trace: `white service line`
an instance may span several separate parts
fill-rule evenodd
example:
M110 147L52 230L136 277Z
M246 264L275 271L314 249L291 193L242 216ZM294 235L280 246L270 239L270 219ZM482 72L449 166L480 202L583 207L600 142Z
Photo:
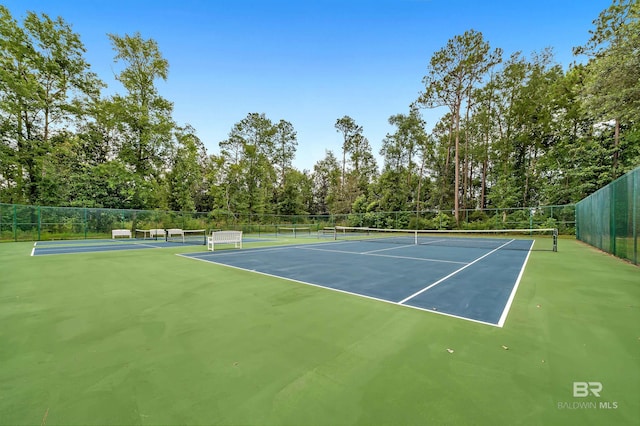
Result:
M265 252L285 250L293 248L305 248L310 245L316 245L316 243L305 244L305 242L297 245L284 245L273 247L264 247L250 248L239 250L220 251L218 252L212 251L193 253L187 253L190 254L197 255L196 258L213 256L217 257L221 256L250 255L256 252ZM341 241L337 242L325 243L327 242L317 243L318 246L324 246L348 243L345 241ZM352 252L344 252L348 254Z
M448 240L442 239L438 240L436 240L424 242L419 243L419 245L428 245L435 244L435 243L447 241Z
M397 303L403 304L417 296L421 294L446 280L472 265L502 248L516 240L513 239L491 251L451 273L446 276L413 294L402 300Z
M467 262L453 261L438 259L424 258L404 256L398 256L392 255L380 254L369 252L355 252L339 250L328 250L319 248L315 248L304 246L297 247L306 250L339 253L358 255L375 256L401 259L423 261L431 262L450 263L458 264L467 265Z
M361 253L362 254L369 254L384 251L394 250L402 248L413 247L415 247L415 244L410 244L412 245L402 245L395 247L381 249L369 251Z
M433 262L448 263L466 265L469 263L467 262L455 261L439 259L425 258L414 257L404 256L400 256L380 254L367 254L370 256L375 256L392 258L403 259L423 261Z

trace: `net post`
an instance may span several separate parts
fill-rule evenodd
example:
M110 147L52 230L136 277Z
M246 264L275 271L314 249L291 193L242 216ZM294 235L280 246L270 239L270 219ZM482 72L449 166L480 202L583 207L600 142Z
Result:
M416 230L412 231L414 232L414 245L418 245L418 231Z
M558 229L554 227L553 232L553 252L557 252L558 233Z

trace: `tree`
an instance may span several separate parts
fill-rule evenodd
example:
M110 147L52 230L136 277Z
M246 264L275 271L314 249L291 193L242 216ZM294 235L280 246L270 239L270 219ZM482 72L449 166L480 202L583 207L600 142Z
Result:
M392 134L387 134L383 142L380 153L385 159L384 171L379 179L391 183L378 189L393 194L393 198L401 194L403 199L392 204L399 210L419 209L423 173L431 156L432 146L425 130L425 124L416 107L412 106L408 115L400 114L394 115L389 118L389 124L395 125L398 129ZM416 157L420 161L418 170L417 183L417 189L412 184L416 176ZM395 208L383 201L380 208L388 210ZM392 199L390 195L382 199Z
M363 130L362 126L357 125L353 119L348 116L344 116L336 121L335 128L343 134L343 152L341 182L339 200L340 210L344 213L349 212L353 203L358 196L366 191L367 186L375 177L377 173L377 166L374 159L369 141L363 134ZM347 168L348 163L352 168Z
M146 178L152 176L157 177L167 162L167 156L170 151L172 132L174 125L171 115L173 108L173 104L160 96L154 83L158 79L167 80L169 64L163 57L156 42L152 39L144 40L139 32L132 36L128 35L122 36L108 34L116 53L114 61L124 63L124 69L115 77L122 84L127 92L126 96L116 95L111 100L111 107L121 135L121 144L119 148L119 157L126 163L132 166L139 175Z
M245 205L248 213L255 214L272 213L270 202L275 191L276 173L273 164L274 154L276 150L275 137L277 129L269 119L264 114L250 113L242 120L234 125L227 140L220 142L221 153L226 162L228 184L235 182L234 186L227 186L234 191L243 191L245 194L229 194L232 199L244 200L242 204L235 203L237 207Z
M295 157L297 146L297 135L292 124L289 121L281 120L275 125L274 134L274 153L273 158L275 165L279 168L280 181L280 185L284 187L286 180L286 173L292 166L292 162Z
M425 86L425 91L421 93L418 99L418 104L428 108L444 106L448 107L451 114L455 145L454 151L455 163L454 211L456 223L459 223L460 153L460 130L461 110L465 101L470 102L469 96L474 85L480 82L486 73L495 65L501 61L501 49L490 50L489 43L484 41L482 33L470 29L462 35L458 35L448 41L447 45L432 56L427 75L422 79Z
M559 133L564 125L562 118L566 105L561 105L562 96L558 91L562 82L563 72L559 65L554 64L552 51L546 50L532 56L531 60L527 60L515 53L506 64L503 70L496 75L492 85L493 110L497 116L498 128L493 131L493 140L489 155L493 163L490 172L491 179L489 191L495 192L487 198L501 207L524 207L538 204L542 201L543 171L540 161L553 145L558 142ZM509 185L509 188L501 188L500 185ZM513 197L520 201L514 202Z
M342 133L343 137L342 156L342 171L341 178L343 185L346 178L346 166L347 154L352 151L356 138L362 138L362 127L356 124L354 119L346 115L336 121L335 126L338 132Z
M43 202L40 183L43 177L43 162L51 149L50 140L57 132L62 132L77 117L83 114L88 100L96 98L102 85L84 58L85 49L79 37L62 18L52 19L44 14L28 13L21 28L6 8L0 5L0 126L4 156L11 165L2 171L4 178L13 181L15 201L34 203ZM50 202L58 202L49 194L44 197Z
M196 210L196 203L197 199L202 197L203 187L203 175L204 163L206 159L206 150L201 140L196 136L195 131L190 125L185 127L177 129L175 136L177 141L177 150L172 156L172 166L167 176L168 190L168 206L171 210L192 212Z
M311 212L308 210L311 184L311 179L307 174L294 169L288 169L287 175L280 200L278 203L278 213L284 215L306 215Z
M618 168L621 151L620 141L621 135L621 126L628 126L631 122L636 127L640 117L640 3L634 0L614 0L610 7L600 13L599 17L594 21L595 29L590 31L591 37L585 45L575 48L573 53L589 55L591 59L588 64L584 87L583 100L588 109L604 122L612 120L614 125L613 174L616 178L619 174Z
M313 203L314 207L313 211L318 214L327 214L336 212L335 204L337 196L340 190L341 182L340 166L337 159L332 151L326 151L325 158L316 162L312 175L313 185Z
M275 193L275 201L278 206L277 213L283 214L282 208L285 204L294 205L298 201L288 200L287 197L293 197L297 199L299 194L288 184L287 177L292 173L292 162L295 156L297 145L297 136L292 124L284 120L280 120L274 127L274 142L273 163L277 170L279 183Z
M480 197L478 205L483 210L486 206L487 183L490 164L490 154L493 142L499 138L499 133L498 129L499 119L498 115L496 114L495 101L497 94L497 88L492 74L490 81L476 92L475 95L477 101L474 108L473 120L477 133L477 138L479 139L478 160L481 165Z

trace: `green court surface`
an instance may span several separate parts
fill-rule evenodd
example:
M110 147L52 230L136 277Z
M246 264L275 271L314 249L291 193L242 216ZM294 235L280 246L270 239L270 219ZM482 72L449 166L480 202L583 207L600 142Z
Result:
M559 252L532 252L504 328L498 328L330 291L276 278L175 256L194 251L192 247L31 257L32 243L0 243L0 424L54 424L369 425L483 424L504 425L639 424L640 399L640 269L568 238L561 240ZM574 396L574 382L593 382L588 389L601 388L599 395Z

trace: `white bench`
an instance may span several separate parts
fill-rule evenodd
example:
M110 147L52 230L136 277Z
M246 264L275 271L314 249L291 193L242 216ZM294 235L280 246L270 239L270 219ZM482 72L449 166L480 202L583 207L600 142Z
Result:
M150 229L149 232L149 234L151 238L160 237L165 237L165 230L163 229Z
M214 251L215 244L234 244L234 248L242 248L242 231L214 231L207 239L207 250Z
M132 234L130 230L126 229L114 229L116 230L112 230L112 239L116 239L118 237L125 237L132 238Z
M167 234L167 238L168 240L172 238L174 236L178 236L182 237L182 241L184 242L184 237L185 235L183 229L173 228L166 230Z

